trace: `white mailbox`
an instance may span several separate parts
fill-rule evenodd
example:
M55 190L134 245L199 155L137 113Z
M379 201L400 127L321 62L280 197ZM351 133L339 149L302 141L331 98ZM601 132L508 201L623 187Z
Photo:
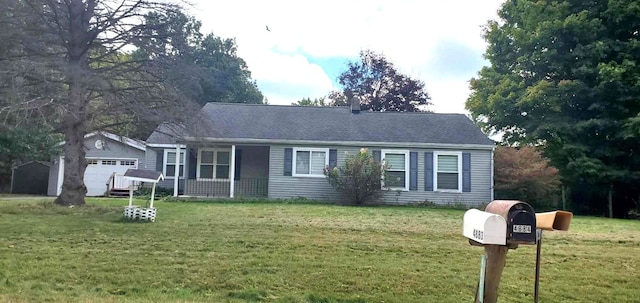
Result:
M463 222L463 235L468 238L481 244L506 245L507 227L506 220L500 215L482 211L475 209L471 209L464 213Z

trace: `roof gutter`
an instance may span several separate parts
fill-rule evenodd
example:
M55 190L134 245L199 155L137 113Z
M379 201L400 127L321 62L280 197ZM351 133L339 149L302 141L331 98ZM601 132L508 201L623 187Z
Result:
M235 144L267 144L271 145L275 144L292 145L321 145L344 146L374 147L396 147L431 148L462 149L473 150L492 150L495 145L467 144L454 144L432 143L400 142L381 142L359 141L331 141L309 140L294 140L272 139L256 139L244 138L238 139L222 138L183 137L182 140L178 140L177 143L183 144L192 143L212 143Z

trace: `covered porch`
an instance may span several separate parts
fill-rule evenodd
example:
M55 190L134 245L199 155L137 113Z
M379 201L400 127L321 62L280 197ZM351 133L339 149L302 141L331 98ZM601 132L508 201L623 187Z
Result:
M185 145L184 155L180 160L185 162L175 166L177 171L179 167L184 167L186 177L183 195L187 196L228 198L241 197L268 197L269 171L269 146L256 145L217 144L194 142ZM174 196L178 196L178 186L174 186Z

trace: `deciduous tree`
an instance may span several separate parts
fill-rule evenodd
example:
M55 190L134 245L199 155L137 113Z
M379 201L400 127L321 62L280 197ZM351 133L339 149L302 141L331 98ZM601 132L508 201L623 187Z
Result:
M415 79L401 73L393 63L389 61L382 55L369 50L360 52L360 61L348 62L348 69L339 76L338 81L343 89L344 98L337 97L338 103L350 100L353 95L360 97L362 110L379 111L399 111L404 112L425 111L430 102L430 97L422 81Z
M322 98L317 98L313 99L309 98L304 98L294 103L292 103L292 105L299 106L331 106L331 102L327 101L325 97L320 97Z
M560 172L565 183L575 186L585 186L598 189L599 193L591 198L594 203L606 209L607 196L613 196L618 206L617 216L621 216L638 201L640 192L636 184L640 181L640 157L638 153L640 110L640 45L639 41L640 7L636 1L626 0L604 1L557 1L519 0L505 2L498 12L499 20L490 21L486 26L485 38L489 45L485 56L491 64L480 71L478 77L471 80L472 92L466 104L474 119L488 131L503 133L506 142L532 143L543 146L543 153ZM612 201L607 210L610 216L614 214Z
M251 77L251 73L245 61L237 55L237 44L235 39L217 37L212 32L205 35L201 34L201 22L179 11L174 11L165 14L153 13L148 14L146 18L148 24L169 24L159 33L169 39L155 39L153 33L158 34L154 27L146 27L147 36L142 36L136 44L141 47L134 55L147 59L154 59L154 61L146 61L152 64L164 63L169 67L166 74L183 94L203 105L209 102L240 103L262 104L264 97Z
M495 193L496 199L511 199L525 201L531 204L535 207L545 207L550 206L559 199L560 177L557 169L549 165L549 161L543 158L541 154L533 147L529 146L518 147L498 146L495 150L494 156L495 178Z

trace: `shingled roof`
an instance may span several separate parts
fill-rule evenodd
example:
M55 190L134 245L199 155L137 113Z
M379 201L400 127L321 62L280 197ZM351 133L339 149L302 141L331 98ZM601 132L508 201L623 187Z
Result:
M147 143L151 144L184 142L198 139L235 140L239 142L255 140L292 141L315 141L343 143L351 142L444 144L493 146L494 144L469 118L462 114L379 112L361 111L355 115L348 107L314 107L209 103L202 110L204 122L195 127L171 127L163 124L148 138Z

